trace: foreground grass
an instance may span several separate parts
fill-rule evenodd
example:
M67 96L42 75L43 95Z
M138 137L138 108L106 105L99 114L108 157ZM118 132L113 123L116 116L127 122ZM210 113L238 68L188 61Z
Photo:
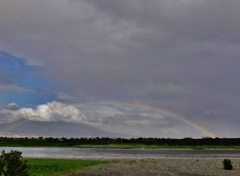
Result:
M75 170L83 169L83 168L95 165L104 164L108 163L108 161L100 160L91 160L85 159L87 160L81 159L55 159L35 158L26 158L27 162L28 160L28 165L30 165L31 166L30 173L31 176L56 176L73 172Z

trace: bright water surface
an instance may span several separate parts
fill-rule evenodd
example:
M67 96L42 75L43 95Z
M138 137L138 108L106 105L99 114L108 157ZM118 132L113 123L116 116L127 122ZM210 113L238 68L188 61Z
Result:
M140 157L149 158L155 158L176 157L209 157L213 158L222 157L236 157L240 158L240 150L180 150L158 149L87 149L65 148L33 148L13 147L0 147L0 151L5 150L7 153L11 150L17 150L21 151L24 157L39 157L62 158L136 158Z

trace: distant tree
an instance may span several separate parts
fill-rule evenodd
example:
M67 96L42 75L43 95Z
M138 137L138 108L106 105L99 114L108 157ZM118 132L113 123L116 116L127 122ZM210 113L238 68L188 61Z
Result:
M0 175L3 176L29 176L28 169L29 171L29 166L27 165L27 161L23 161L22 158L22 152L18 151L14 151L12 149L9 153L5 153L3 150L0 156Z

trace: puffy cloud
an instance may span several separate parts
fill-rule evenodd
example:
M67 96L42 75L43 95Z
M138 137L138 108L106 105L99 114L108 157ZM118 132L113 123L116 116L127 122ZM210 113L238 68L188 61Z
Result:
M3 123L11 122L22 119L29 119L34 116L36 115L33 111L32 109L28 108L24 108L16 110L8 109L10 108L4 109L4 108L0 110L0 122ZM9 106L11 105L7 105L7 107Z
M66 105L59 102L51 102L46 104L37 106L36 109L26 108L16 109L17 105L13 103L6 106L1 110L0 111L1 118L0 121L2 123L11 122L13 121L22 119L40 121L55 121L76 122L83 122L87 120L87 117L83 114L82 114L80 110L75 107L71 105Z

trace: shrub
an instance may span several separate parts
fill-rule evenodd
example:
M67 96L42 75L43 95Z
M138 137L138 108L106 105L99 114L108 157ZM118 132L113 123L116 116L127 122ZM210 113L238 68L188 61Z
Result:
M29 176L28 169L29 171L29 166L25 163L28 161L23 161L22 158L22 152L18 151L13 151L12 149L9 153L5 153L5 151L2 151L2 153L0 156L0 175L9 176Z
M224 159L223 163L225 171L226 170L232 170L233 167L230 159Z

